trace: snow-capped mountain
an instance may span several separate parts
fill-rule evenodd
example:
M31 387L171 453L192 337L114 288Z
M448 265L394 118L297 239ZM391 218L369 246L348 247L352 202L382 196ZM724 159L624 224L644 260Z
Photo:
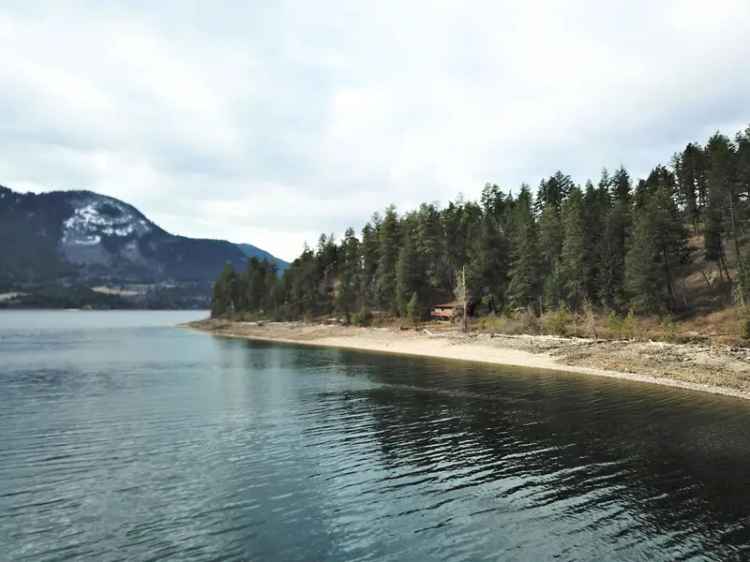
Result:
M151 221L133 206L114 198L87 191L60 191L38 194L21 194L0 185L0 284L9 286L43 282L126 284L190 284L208 288L227 262L237 269L244 269L248 256L257 255L262 259L277 259L259 249L253 254L252 246L239 246L223 240L194 239L170 234ZM282 268L287 264L276 260Z

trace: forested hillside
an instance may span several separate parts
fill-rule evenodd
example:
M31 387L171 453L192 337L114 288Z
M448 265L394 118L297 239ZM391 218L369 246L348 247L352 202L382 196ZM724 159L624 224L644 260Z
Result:
M0 296L12 294L14 298L0 298L0 306L57 307L206 307L210 300L212 283L227 262L243 269L250 256L271 260L281 269L287 263L250 244L237 245L223 240L196 239L170 234L151 221L137 209L124 201L89 191L57 191L42 193L20 193L0 185Z
M579 185L569 176L559 171L541 182L535 192L527 184L513 190L487 183L479 201L454 200L443 207L425 202L418 209L401 214L392 206L373 216L358 235L350 227L340 241L322 234L316 249L307 248L279 279L266 261L250 260L246 271L235 271L228 265L214 286L213 316L232 314L283 319L307 318L335 314L345 319L362 322L374 311L416 320L428 318L431 305L453 299L463 269L466 273L466 287L477 314L499 313L598 310L623 313L683 316L749 301L750 283L745 243L750 212L750 127L731 138L717 132L703 145L691 142L666 165L657 165L646 178L635 181L626 169L603 170L598 180Z

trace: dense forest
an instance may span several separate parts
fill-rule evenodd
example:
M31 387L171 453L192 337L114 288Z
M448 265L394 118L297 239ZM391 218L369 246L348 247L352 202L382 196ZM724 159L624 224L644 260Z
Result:
M731 138L717 132L703 145L691 143L674 155L669 166L657 165L646 178L635 182L623 166L611 173L604 169L596 184L589 180L582 187L561 171L542 181L534 193L527 184L514 192L490 183L484 187L479 201L465 201L460 197L443 208L428 202L402 215L391 205L381 214L376 212L358 235L350 227L340 241L322 234L315 249L307 248L280 277L271 263L252 258L246 271L236 272L228 265L215 283L212 307L213 317L233 315L256 318L297 319L335 315L347 322L366 323L374 312L417 320L428 318L431 306L451 300L465 288L476 314L524 312L539 315L546 311L595 309L640 314L678 314L692 308L689 296L679 285L678 272L698 259L708 285L720 287L726 303L745 304L750 297L749 256L745 255L744 240L750 215L750 127ZM701 243L700 258L696 253L692 240Z

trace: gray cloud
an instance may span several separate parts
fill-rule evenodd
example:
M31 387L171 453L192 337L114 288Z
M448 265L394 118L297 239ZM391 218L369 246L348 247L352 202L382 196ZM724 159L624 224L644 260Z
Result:
M747 110L750 5L744 0L711 5L699 0L614 2L573 1L460 3L454 2L406 3L390 0L377 3L303 2L138 2L2 3L0 17L0 183L22 189L87 188L127 199L174 233L251 242L290 259L321 232L341 232L349 223L359 228L374 210L393 202L405 210L423 200L445 202L460 192L474 197L488 180L515 190L522 181L534 184L560 167L581 182L621 163L640 176L690 140L703 140L718 127L731 134L750 121Z

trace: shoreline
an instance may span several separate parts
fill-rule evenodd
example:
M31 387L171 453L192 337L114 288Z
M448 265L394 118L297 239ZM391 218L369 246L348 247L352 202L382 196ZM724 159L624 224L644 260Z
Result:
M671 344L660 342L643 342L596 340L537 335L475 334L466 335L454 329L426 330L401 330L390 328L366 328L283 322L260 323L217 320L199 320L181 326L218 336L284 344L302 345L471 362L596 376L676 388L750 400L750 350L746 350L739 358L736 351L691 344ZM625 369L628 359L632 360L634 369ZM726 364L719 368L717 363L722 361ZM687 365L692 355L693 365Z

